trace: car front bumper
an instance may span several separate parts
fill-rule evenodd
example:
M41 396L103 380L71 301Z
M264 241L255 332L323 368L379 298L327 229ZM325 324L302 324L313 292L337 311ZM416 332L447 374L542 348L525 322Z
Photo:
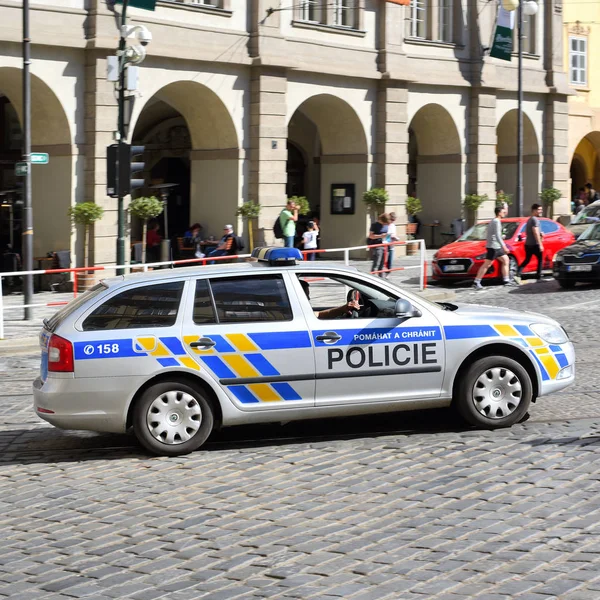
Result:
M567 343L559 345L550 345L548 355L538 355L538 369L541 374L541 382L538 396L544 396L562 390L575 382L575 363L576 359L574 345L570 342ZM553 371L558 368L558 372Z
M576 265L570 264L568 265L564 263L554 263L553 270L553 278L568 281L596 281L600 280L600 264L597 263L589 265L592 268L588 271L583 271L579 270L575 271L568 269L568 267L586 266L588 265Z

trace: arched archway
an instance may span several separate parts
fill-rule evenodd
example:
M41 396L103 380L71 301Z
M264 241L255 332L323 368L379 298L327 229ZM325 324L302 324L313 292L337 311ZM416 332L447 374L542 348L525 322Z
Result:
M33 241L34 256L45 256L48 252L72 249L71 238L71 227L67 211L74 201L73 163L74 157L71 128L64 109L54 92L41 78L31 75L31 134L32 152L48 152L50 160L48 165L32 165L32 205L34 236ZM11 192L2 196L4 209L0 209L0 242L5 243L12 237L15 250L21 252L22 214L22 179L15 176L15 163L21 160L22 144L21 130L22 124L22 71L16 68L0 67L0 117L5 131L8 126L11 131L0 140L0 153L2 157L0 181L0 192Z
M572 198L576 195L579 189L587 183L591 183L596 190L600 184L600 132L596 131L589 133L580 141L575 150L571 163L570 172L571 180Z
M139 113L132 136L132 143L145 145L145 178L146 186L141 193L157 193L157 187L166 184L175 184L168 192L168 237L173 238L181 236L192 222L200 222L204 228L202 234L205 238L211 235L216 237L222 234L223 225L227 223L238 223L236 212L240 202L240 186L239 182L240 154L238 140L233 121L226 107L216 93L200 83L189 81L178 81L165 86L150 98ZM135 235L137 224L131 223Z
M306 159L305 192L311 206L312 216L319 216L321 227L321 242L324 247L356 245L364 243L367 221L367 212L361 196L370 184L367 140L363 125L352 106L340 98L330 94L318 94L304 101L292 115L288 125L288 147L294 145ZM290 163L288 158L288 184L295 174L289 172ZM302 223L297 229L302 231Z
M511 110L504 115L497 126L497 189L512 195L513 202L509 209L509 216L515 216L518 210L517 201L517 110ZM525 112L523 118L523 214L528 214L530 205L539 201L540 183L540 155L538 139L532 122Z
M450 113L439 104L428 104L417 111L409 124L409 137L408 194L417 197L421 200L423 210L418 216L422 223L432 223L439 221L441 231L448 231L454 219L461 217L462 207L463 176L461 143L457 127ZM434 240L436 245L442 242L439 238ZM421 230L422 236L427 233Z

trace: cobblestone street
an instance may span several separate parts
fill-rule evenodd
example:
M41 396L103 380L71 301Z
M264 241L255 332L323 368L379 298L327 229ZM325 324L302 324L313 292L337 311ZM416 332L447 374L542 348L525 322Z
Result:
M27 599L79 598L186 599L274 599L521 600L597 600L600 596L600 380L595 362L600 353L600 288L581 286L565 292L552 280L509 289L492 286L478 293L465 286L456 288L456 302L478 303L541 312L562 322L577 349L577 384L558 394L542 398L532 408L529 422L496 432L469 430L447 410L229 429L213 437L205 449L181 458L150 458L130 436L58 431L42 422L32 413L30 387L39 367L37 355L0 356L0 597Z

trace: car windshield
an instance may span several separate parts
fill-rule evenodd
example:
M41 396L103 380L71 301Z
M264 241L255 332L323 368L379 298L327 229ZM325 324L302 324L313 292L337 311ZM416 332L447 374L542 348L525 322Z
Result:
M600 241L600 222L589 226L583 233L579 236L578 241L583 240Z
M587 218L600 218L600 202L596 202L592 204L587 206L572 219L571 224L580 224L585 223Z
M487 232L488 222L483 223L479 223L469 229L460 237L458 241L481 241L487 239ZM503 239L508 239L512 238L520 222L510 221L508 222L502 222L502 235Z

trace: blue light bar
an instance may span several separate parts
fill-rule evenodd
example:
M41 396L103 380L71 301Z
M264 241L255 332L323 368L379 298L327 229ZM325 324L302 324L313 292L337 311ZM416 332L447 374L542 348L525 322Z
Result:
M261 262L267 262L272 265L291 265L296 264L296 261L302 261L303 259L302 253L296 248L268 247L262 248L255 248L252 253L252 257Z

